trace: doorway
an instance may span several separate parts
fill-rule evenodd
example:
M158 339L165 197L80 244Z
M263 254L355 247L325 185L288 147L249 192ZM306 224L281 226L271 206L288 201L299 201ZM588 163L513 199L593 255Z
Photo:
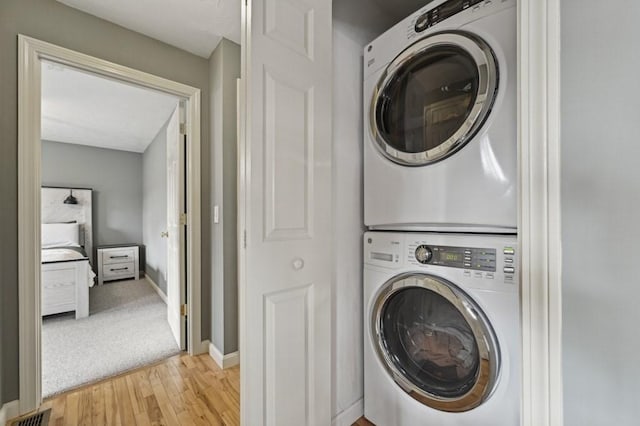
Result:
M44 61L131 85L159 92L181 100L182 108L176 108L167 124L178 140L173 150L167 150L167 170L172 170L172 177L167 179L167 184L177 183L167 189L168 198L172 199L175 212L166 222L172 226L162 233L169 234L169 246L178 262L167 262L168 271L179 278L180 283L173 292L167 288L168 309L167 313L178 348L188 350L190 354L199 353L201 348L200 327L200 171L199 163L200 137L200 90L30 38L19 36L20 67L19 72L19 164L20 220L19 224L20 254L20 349L21 411L36 408L42 401L42 324L40 319L48 307L43 286L47 277L41 277L42 205L41 201L42 131L40 124L42 111L42 65ZM117 274L127 274L130 266L140 279L135 253L141 253L130 244L123 247L116 247L114 252L95 250L86 257L93 257L94 269L106 254L108 268L116 270L100 276L100 282L121 277ZM75 296L75 303L84 300ZM185 167L174 167L181 164Z

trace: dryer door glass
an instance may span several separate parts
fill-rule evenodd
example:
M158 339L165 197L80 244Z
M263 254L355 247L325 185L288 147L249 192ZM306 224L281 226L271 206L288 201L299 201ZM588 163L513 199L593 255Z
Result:
M390 64L380 80L372 101L370 121L372 133L382 153L393 161L408 165L424 165L443 159L460 149L479 129L491 108L497 84L497 68L491 51L484 42L461 33L441 33L417 42L402 53Z
M495 339L491 328L476 304L459 289L452 284L430 276L412 275L390 285L382 293L377 305L374 327L382 360L398 384L411 395L425 404L444 411L466 411L482 403L491 392L497 376L498 362Z

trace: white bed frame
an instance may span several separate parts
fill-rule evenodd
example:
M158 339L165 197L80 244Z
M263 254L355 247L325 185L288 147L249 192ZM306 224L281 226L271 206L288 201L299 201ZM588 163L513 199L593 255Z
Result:
M91 265L89 260L75 260L71 261L48 263L43 263L41 267L41 312L42 316L74 311L77 319L87 317L89 313L89 288L87 279ZM80 227L77 239L73 241L83 247L89 257L93 256L92 205L92 190L87 188L48 187L43 186L41 190L41 218L43 224L52 223L77 223ZM64 204L65 198L69 195L72 190L78 204Z
M75 311L75 315L76 319L87 317L89 313L89 287L87 284L88 268L90 268L89 260L77 260L42 264L41 272L42 298L42 307L41 311L43 316L72 311Z

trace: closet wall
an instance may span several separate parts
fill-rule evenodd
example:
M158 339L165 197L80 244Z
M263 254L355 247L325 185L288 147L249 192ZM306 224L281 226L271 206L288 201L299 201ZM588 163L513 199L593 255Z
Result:
M388 18L374 3L362 0L344 2L336 0L333 4L333 50L334 60L333 89L334 189L335 210L334 214L335 232L334 248L335 264L334 294L333 363L334 367L332 408L335 425L350 424L362 414L363 382L363 363L362 346L363 342L362 281L362 236L363 232L362 131L362 58L364 46L389 26Z

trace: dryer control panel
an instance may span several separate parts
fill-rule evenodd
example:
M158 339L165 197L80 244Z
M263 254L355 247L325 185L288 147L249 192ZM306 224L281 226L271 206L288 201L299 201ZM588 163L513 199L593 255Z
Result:
M436 24L470 7L485 1L486 0L449 0L421 15L417 18L414 27L415 32L419 33Z

